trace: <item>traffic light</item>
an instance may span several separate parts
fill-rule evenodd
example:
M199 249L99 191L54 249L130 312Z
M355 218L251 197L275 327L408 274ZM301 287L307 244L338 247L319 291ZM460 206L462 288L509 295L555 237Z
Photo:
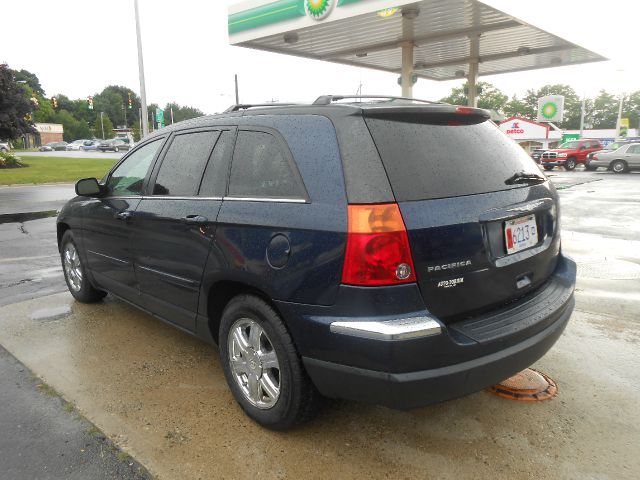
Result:
M93 110L93 97L91 96L89 96L87 97L88 109Z
M58 104L57 99L56 97L52 97L51 101L52 103L53 108L56 109L58 108Z
M128 109L132 109L132 103L131 92L128 92Z

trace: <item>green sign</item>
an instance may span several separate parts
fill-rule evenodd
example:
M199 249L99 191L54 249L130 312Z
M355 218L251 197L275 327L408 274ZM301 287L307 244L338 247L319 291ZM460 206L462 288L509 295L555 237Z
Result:
M564 134L563 133L561 142L564 143L568 141L577 140L581 137L580 136L579 134Z
M156 122L158 126L158 128L160 128L164 127L164 112L162 109L158 108L156 110Z

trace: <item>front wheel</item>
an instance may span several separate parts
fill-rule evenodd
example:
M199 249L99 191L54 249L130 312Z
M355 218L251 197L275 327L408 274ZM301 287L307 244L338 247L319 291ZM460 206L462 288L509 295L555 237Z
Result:
M588 171L596 171L598 167L592 166L588 163L586 164L585 165L585 170Z
M305 421L313 415L317 402L318 394L307 375L289 332L278 314L267 302L253 295L241 295L232 299L223 312L219 334L220 357L226 379L235 398L247 415L262 426L276 430L285 430Z
M118 147L114 147L114 152L116 152L116 154L119 150L119 148Z
M575 158L571 157L567 159L564 166L565 170L569 171L574 170L576 166L576 162Z
M75 299L83 303L93 303L98 301L104 297L106 293L96 289L91 285L87 277L85 268L82 263L79 251L71 231L67 230L62 237L60 253L65 278L69 291Z
M611 165L611 170L615 173L625 173L627 170L627 166L625 162L621 160L615 160Z

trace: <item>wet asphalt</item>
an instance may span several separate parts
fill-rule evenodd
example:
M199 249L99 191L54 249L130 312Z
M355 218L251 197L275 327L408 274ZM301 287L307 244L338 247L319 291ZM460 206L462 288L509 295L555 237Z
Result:
M76 413L72 405L66 402L54 391L32 374L26 367L0 346L0 468L0 478L10 480L32 479L101 480L142 480L150 478L143 467L127 455L121 452L94 426Z
M286 435L266 431L247 420L228 393L215 350L111 297L101 304L90 306L74 303L65 291L55 243L55 218L0 223L0 343L75 404L84 415L159 478L494 478L499 475L541 479L563 478L640 479L640 354L640 174L616 175L608 172L552 171L550 176L560 191L564 252L575 259L579 265L575 314L559 343L534 366L556 380L560 393L551 401L531 404L505 400L484 392L411 412L399 412L347 402L332 402L312 423ZM5 443L13 446L14 461L30 463L28 435L24 444L7 442L5 432L16 428L21 412L25 419L58 417L56 410L34 415L29 401L2 398L0 405L0 479ZM18 382L4 362L24 369L13 357L0 354L0 395L17 395ZM44 201L48 206L65 201L53 189ZM52 461L59 453L53 448L41 448L37 454ZM22 383L19 389L42 397L36 386ZM66 476L17 476L7 478L74 478ZM74 446L82 443L82 432L76 432ZM0 188L0 199L9 198L4 188Z

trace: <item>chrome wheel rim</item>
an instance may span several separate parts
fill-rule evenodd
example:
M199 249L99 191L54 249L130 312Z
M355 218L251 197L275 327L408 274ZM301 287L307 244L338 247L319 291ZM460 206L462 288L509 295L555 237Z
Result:
M79 255L75 246L73 243L70 242L65 245L63 253L63 265L66 277L68 281L70 289L76 292L82 288L82 282L83 278Z
M615 172L619 172L623 171L624 167L622 163L619 162L614 164L613 169Z
M280 394L281 384L280 368L278 358L272 343L264 329L256 321L246 318L241 318L232 325L228 337L228 352L231 371L234 379L247 401L257 408L264 409L270 409L276 404Z

